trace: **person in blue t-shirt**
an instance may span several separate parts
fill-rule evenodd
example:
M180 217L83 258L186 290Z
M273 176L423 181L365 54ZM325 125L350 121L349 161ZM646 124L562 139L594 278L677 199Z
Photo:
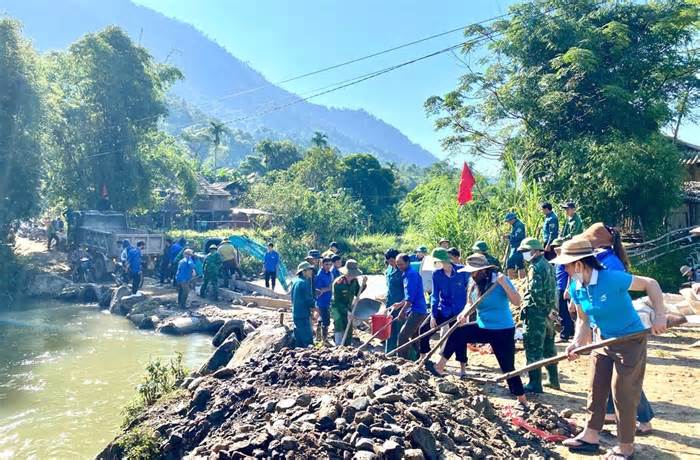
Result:
M629 291L643 291L648 295L655 314L650 333L661 334L666 330L666 315L662 291L657 282L650 278L635 276L625 272L606 269L596 258L591 242L584 238L575 238L563 243L560 254L551 263L564 265L570 277L569 292L572 303L576 306L577 317L574 341L565 349L571 361L579 358L574 350L593 341L619 337L644 331L644 327L632 303ZM611 390L616 404L618 419L618 445L609 451L606 458L622 457L626 458L634 454L634 440L636 429L636 413L640 398L645 371L647 351L647 335L642 335L624 342L593 350L590 356L592 373L588 407L588 417L585 429L577 436L562 443L573 452L597 452L599 448L599 435L604 423L607 399Z
M265 287L270 288L274 291L276 284L277 270L279 265L280 259L279 253L274 248L274 244L270 241L267 246L267 250L264 256L263 264L264 266L264 271Z
M436 368L437 372L442 373L450 357L461 350L465 350L468 343L489 343L503 373L515 370L515 325L509 305L519 306L522 298L508 277L498 272L495 266L489 263L484 254L472 254L466 260L465 266L459 271L471 275L467 292L467 304L456 320L464 325L456 329L447 341ZM522 406L527 403L521 378L517 376L507 380L510 392L516 397ZM477 319L475 323L468 323L467 311L475 300L475 294L482 296L495 283L495 287L477 306Z
M193 250L188 248L184 250L182 259L178 263L176 274L174 279L177 284L178 292L178 304L181 309L185 309L187 304L187 300L195 272L195 264L193 260Z
M399 320L406 320L399 333L399 339L398 343L399 347L418 335L419 329L423 322L428 316L422 278L418 272L411 268L410 259L407 254L401 253L396 258L396 264L398 269L402 272L402 276L404 289L404 299L391 305L392 309L399 311ZM418 354L418 345L415 343L399 351L399 355L404 358L408 359Z
M318 310L320 318L317 327L317 338L325 343L327 339L331 316L330 311L332 296L332 286L334 279L332 272L332 263L330 258L323 258L322 261L321 269L314 278L313 283L315 291L315 296L316 300L315 305Z
M590 241L593 248L596 252L596 259L608 270L629 272L629 260L625 249L622 244L620 232L616 228L607 226L602 223L594 223L581 234L582 237ZM654 411L643 390L641 390L640 401L637 410L637 435L650 435L653 429L651 422L655 415ZM614 402L612 394L609 395L607 406L606 421L614 423L617 421Z
M433 272L432 279L432 289L430 298L431 308L431 318L429 323L423 325L420 329L420 334L425 333L439 325L442 325L441 334L445 333L454 322L455 317L462 311L466 303L466 290L469 277L466 273L458 271L464 267L452 262L448 250L438 247L433 250L431 255L440 267ZM465 374L467 358L466 347L456 351L456 358L461 367L461 375ZM430 350L430 339L433 334L428 334L420 340L420 353L425 356Z
M143 241L139 241L136 247L129 247L127 251L127 257L126 261L128 266L129 275L132 281L132 294L136 294L141 285L142 275L142 252L145 248L145 244Z

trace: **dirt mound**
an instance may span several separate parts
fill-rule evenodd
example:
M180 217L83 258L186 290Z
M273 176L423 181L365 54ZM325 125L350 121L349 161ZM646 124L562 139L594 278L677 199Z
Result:
M292 350L285 348L278 352L269 352L237 368L235 373L227 372L192 380L182 398L155 405L138 424L150 426L158 433L160 458L199 458L218 459L261 458L280 459L303 458L357 459L520 458L543 458L556 456L538 441L524 436L498 415L486 396L473 383L432 378L429 373L399 358L389 359L382 356L349 349L324 349ZM113 443L101 454L101 458L121 458L124 454Z

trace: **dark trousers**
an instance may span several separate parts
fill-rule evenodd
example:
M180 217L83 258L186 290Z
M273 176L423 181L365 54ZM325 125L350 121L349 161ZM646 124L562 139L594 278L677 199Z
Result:
M430 340L434 333L421 338L420 343L420 353L422 354L429 353L431 349L430 344ZM467 363L467 357L466 346L462 348L455 350L456 360L461 363ZM455 320L452 318L436 318L438 325L445 326L448 328L455 324ZM430 322L428 322L420 328L419 335L429 331L431 329ZM446 332L446 329L442 329L441 335ZM435 332L441 331L439 330Z
M486 343L490 344L502 372L505 373L515 370L515 337L514 339L515 328L501 329L486 329L480 328L476 323L470 323L462 327L457 328L448 339L442 354L444 358L449 360L454 353L459 357L459 353L466 353L467 344L474 343ZM519 396L524 394L523 384L520 377L516 376L507 380L507 384L512 395Z
M218 273L215 275L208 274L210 275L205 274L202 285L200 288L200 296L205 298L208 286L211 285L213 293L214 300L218 300Z
M575 330L575 325L570 313L568 309L568 305L569 301L564 298L564 292L559 292L559 297L558 301L559 309L559 315L561 319L561 323L562 329L560 333L560 337L567 339L573 337Z
M276 271L265 271L264 274L265 283L265 287L270 288L270 286L272 290L274 290L276 285Z
M140 273L141 272L137 273L132 272L131 274L132 286L132 294L136 294L137 293L141 283L141 278L142 274Z
M419 328L423 322L428 316L427 314L420 314L411 312L407 317L404 325L399 333L399 338L398 345L401 346L418 335ZM413 343L412 345L405 348L398 353L398 355L408 360L411 355L411 350L414 350L416 355L417 355L419 348L417 343Z
M164 263L162 263L160 267L159 274L159 280L161 284L164 284L166 281L170 276L170 264Z
M239 278L243 278L243 274L238 265L236 261L232 259L232 260L223 261L222 266L225 274L224 281L224 285L228 288L230 280L234 273L238 274Z
M49 251L51 250L52 242L55 241L56 248L58 247L59 241L58 237L56 234L52 234L48 236L47 248Z

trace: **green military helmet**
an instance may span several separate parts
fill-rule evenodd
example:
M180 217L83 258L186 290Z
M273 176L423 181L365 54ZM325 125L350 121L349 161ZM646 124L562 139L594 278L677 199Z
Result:
M431 256L437 261L444 262L450 262L450 258L447 250L443 248L439 247L432 250Z
M530 237L523 239L520 245L517 249L518 252L525 252L535 250L544 250L541 242L535 238Z
M564 239L560 238L557 238L551 242L550 245L553 248L557 248L562 246L564 242Z
M313 267L310 263L306 262L302 262L298 264L297 271L296 270L297 275L301 274L304 271L308 269L312 269Z
M474 252L478 252L485 253L489 252L490 249L488 245L485 241L479 240L474 243L471 250Z

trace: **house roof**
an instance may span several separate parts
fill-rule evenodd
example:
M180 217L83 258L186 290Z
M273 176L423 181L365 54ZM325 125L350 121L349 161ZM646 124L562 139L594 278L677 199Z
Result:
M231 212L234 214L238 214L255 215L272 215L272 213L263 210L250 208L231 208Z
M210 183L202 176L198 176L197 180L198 182L198 188L197 193L198 195L213 196L230 196L229 192L225 190L224 185L230 185L230 182L220 182Z
M685 181L682 186L684 201L694 203L700 203L700 181Z
M681 160L682 164L687 165L691 165L700 164L700 146L687 142L677 139L676 143L684 150L682 159Z

